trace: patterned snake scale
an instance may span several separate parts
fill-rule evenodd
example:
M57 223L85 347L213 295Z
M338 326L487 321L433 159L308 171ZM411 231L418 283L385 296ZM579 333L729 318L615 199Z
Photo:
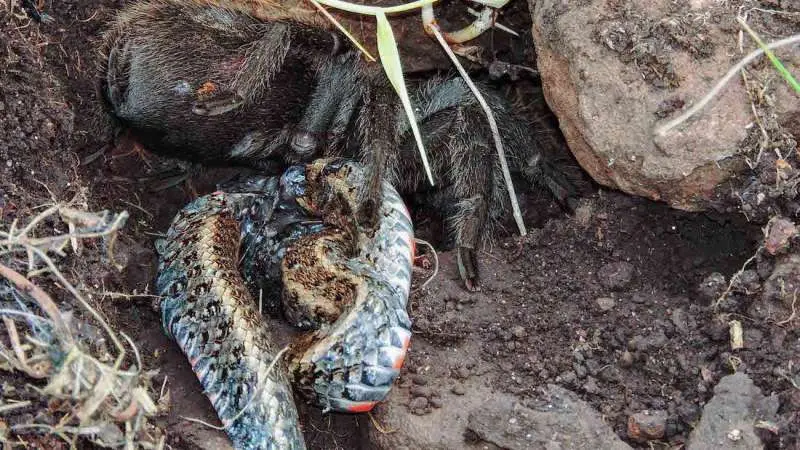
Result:
M414 249L411 219L400 197L389 184L384 184L377 225L368 230L353 219L359 183L363 184L363 170L356 163L332 158L290 168L280 178L257 176L236 181L190 203L176 216L165 238L157 243L160 261L156 287L162 300L162 325L186 355L236 449L305 449L292 392L293 387L305 398L331 412L366 412L386 397L401 368L409 342L411 323L406 311ZM281 358L252 291L262 292L266 310L282 303L286 319L306 332L292 342L288 358Z

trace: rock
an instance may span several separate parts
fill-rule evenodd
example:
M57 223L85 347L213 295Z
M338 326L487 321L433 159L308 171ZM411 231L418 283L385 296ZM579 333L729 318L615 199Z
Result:
M765 397L748 376L739 372L723 377L714 389L714 396L705 406L699 423L690 435L687 450L724 449L738 448L747 449L757 449L764 447L757 435L754 425L759 420L773 421L779 406L779 402L776 396Z
M627 350L625 350L620 357L619 362L621 366L627 368L627 367L631 367L634 361L634 358L631 352Z
M602 285L609 289L616 290L622 289L628 285L633 276L634 268L632 264L623 261L606 264L598 270L597 275L598 279Z
M429 407L428 406L428 399L425 397L414 397L409 404L409 409L412 413L420 415L425 413L425 408Z
M416 374L411 377L412 382L417 385L425 385L427 384L427 380L424 376Z
M775 255L785 250L789 247L791 239L798 235L798 229L792 221L782 217L778 217L771 222L764 245L766 251L772 255Z
M739 144L749 136L752 119L748 94L742 82L733 81L694 117L666 134L659 135L656 130L702 98L729 69L736 44L737 28L724 25L731 12L717 2L705 1L684 2L679 6L670 0L636 0L622 4L596 0L569 2L562 0L529 0L533 16L533 37L545 98L556 116L570 148L581 166L600 184L632 194L666 202L677 209L696 210L708 208L716 194L729 196L731 204L739 205L724 181L748 170ZM785 118L795 117L800 107L788 85L777 87L775 111ZM695 16L709 17L701 22L687 19ZM747 42L746 53L757 47L751 42Z
M416 385L411 387L409 391L412 396L417 397L422 397L429 398L433 396L432 388L425 386Z
M652 440L658 440L664 437L668 415L666 411L658 410L653 411L643 411L629 416L627 428L628 436L635 441L644 442Z
M466 392L463 386L459 384L458 384L454 386L453 387L451 390L452 393L460 396L465 394Z
M470 371L467 367L463 366L462 366L457 369L456 368L455 374L456 378L461 379L467 379L470 375Z
M514 336L519 339L525 338L527 335L526 329L519 325L515 325L517 326L512 327L511 331Z
M596 299L596 302L601 310L603 311L607 311L612 310L615 304L615 300L613 298L607 297L601 297Z
M524 406L518 397L512 394L494 391L479 380L465 383L463 387L468 394L459 396L446 394L440 403L431 398L422 408L423 400L412 399L404 389L393 390L387 402L379 404L373 411L374 419L382 425L383 432L375 427L366 427L366 439L370 447L379 450L403 450L420 449L441 450L492 447L497 446L509 449L561 448L566 449L629 449L603 421L599 414L574 394L558 386L548 385L538 401L528 400ZM414 411L409 410L411 402L418 403ZM386 429L395 431L386 434Z
M481 440L501 448L513 450L522 449L553 448L576 449L629 449L630 447L621 441L609 426L605 424L597 412L571 392L554 385L547 385L545 397L547 402L534 409L503 399L493 398L469 415L468 429Z

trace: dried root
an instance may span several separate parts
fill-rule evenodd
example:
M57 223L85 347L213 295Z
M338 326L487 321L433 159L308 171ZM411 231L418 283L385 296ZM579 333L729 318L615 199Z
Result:
M0 315L3 325L0 329L0 372L15 372L45 385L29 386L34 394L25 399L14 398L18 389L3 389L0 398L0 442L9 444L22 437L50 435L60 438L74 448L80 438L105 447L132 449L136 448L157 449L164 448L164 433L149 421L162 409L149 394L153 372L145 371L137 349L130 338L113 330L106 320L65 277L54 259L65 256L70 247L77 256L81 254L83 241L102 240L109 263L113 263L113 246L119 231L127 218L127 214L92 213L74 208L69 204L54 204L37 215L24 226L19 226L16 220L0 233ZM57 302L41 286L53 282L70 294ZM92 323L72 314L70 303L76 303L94 319ZM43 229L66 227L67 233L37 233ZM20 419L13 414L39 406L46 405ZM126 361L126 348L132 349L133 361ZM113 351L101 343L111 340ZM29 275L25 276L19 272L26 269Z

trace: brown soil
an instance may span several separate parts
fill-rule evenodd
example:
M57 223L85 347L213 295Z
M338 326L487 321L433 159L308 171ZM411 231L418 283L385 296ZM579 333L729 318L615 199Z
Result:
M427 290L415 294L410 303L415 333L405 371L426 378L427 386L448 392L458 378L477 377L494 389L527 399L544 383L556 383L574 391L601 412L623 439L628 415L649 408L669 411L666 441L683 442L720 377L736 368L746 371L765 393L777 393L781 399L780 433L768 442L775 449L800 445L800 400L782 373L798 379L800 333L796 329L747 316L748 307L759 297L742 293L722 310L710 309L711 298L698 294L701 281L715 271L730 277L755 250L763 235L741 215L717 216L679 212L654 203L600 190L587 196L575 217L566 217L549 199L534 193L523 197L528 224L538 226L525 239L506 238L481 256L483 292L470 295L460 288L452 253L440 254L440 274ZM151 193L152 177L175 164L157 157L126 155L133 148L115 147L93 158L107 143L97 111L92 81L96 43L106 21L124 3L116 0L63 1L47 6L54 23L38 25L16 15L22 10L0 11L0 213L5 224L16 217L30 217L33 208L51 199L45 184L60 201L84 191L90 209L128 210L131 215L116 254L127 266L121 273L98 261L68 257L62 265L86 289L145 294L155 275L154 239L166 230L173 215L192 197L178 187ZM173 448L216 447L221 435L181 419L187 416L215 422L213 413L183 355L164 335L150 297L136 295L125 299L101 299L97 305L116 327L135 338L148 367L160 369L157 386L166 376L172 402L169 414L161 419ZM374 425L367 416L324 416L311 408L304 412L309 448L369 448L365 431ZM733 353L730 349L727 323L732 317L744 321L747 348ZM512 63L529 62L533 55L518 54L486 37L480 43ZM196 176L195 185L202 194L231 171L215 170ZM518 2L521 14L508 14L508 23L530 39L524 2ZM436 228L420 216L420 234L436 238ZM28 381L0 374L0 380L22 385ZM438 357L454 348L470 350L447 358ZM411 377L404 376L400 389L408 389Z

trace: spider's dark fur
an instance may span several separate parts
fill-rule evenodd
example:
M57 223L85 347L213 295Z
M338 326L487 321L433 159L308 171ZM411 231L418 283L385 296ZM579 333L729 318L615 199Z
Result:
M164 0L140 3L122 13L106 38L105 58L101 67L101 93L111 114L151 151L204 163L241 163L258 167L271 161L302 162L321 156L345 156L361 160L368 168L369 180L363 187L362 218L371 219L382 179L390 181L401 193L421 193L444 214L458 252L459 268L468 288L477 288L476 248L491 235L492 226L509 215L510 204L486 117L470 90L461 79L436 77L409 87L436 184L432 190L425 177L417 147L399 100L378 66L364 64L342 36L289 21L259 21L241 13L210 6ZM511 171L550 191L563 204L571 203L576 192L563 169L543 156L535 129L514 113L512 106L495 91L481 87L499 125Z

